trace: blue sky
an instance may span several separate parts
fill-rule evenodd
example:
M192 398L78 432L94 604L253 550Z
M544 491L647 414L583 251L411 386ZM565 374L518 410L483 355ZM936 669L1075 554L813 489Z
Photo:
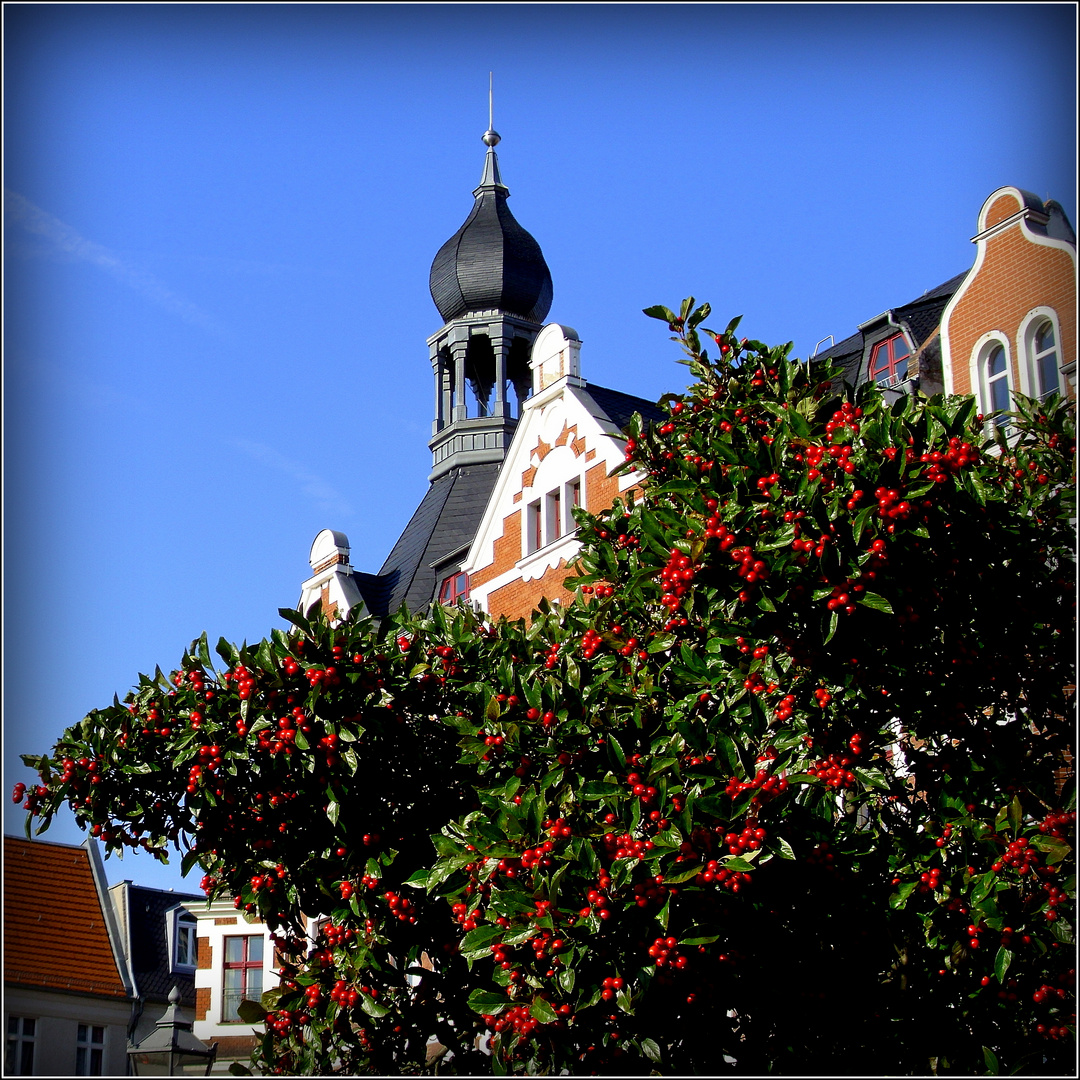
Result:
M1076 13L1073 5L37 5L5 4L5 783L28 778L17 755L49 748L61 731L159 665L169 670L198 633L255 641L280 624L276 609L296 604L312 538L325 526L348 533L355 567L376 572L427 487L432 391L426 340L441 324L426 285L432 257L468 214L483 161L489 71L493 71L500 163L516 218L542 245L555 285L550 318L579 330L586 379L651 398L686 385L675 348L640 309L693 293L762 341L794 341L798 355L970 267L976 215L987 194L1008 183L1057 199L1076 226ZM110 878L180 886L178 870L131 858L106 863ZM78 843L82 836L68 818L45 838ZM22 832L22 813L5 799L5 832Z

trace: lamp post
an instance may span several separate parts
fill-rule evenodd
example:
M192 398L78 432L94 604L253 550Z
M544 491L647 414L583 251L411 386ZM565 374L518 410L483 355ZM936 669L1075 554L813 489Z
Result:
M169 1006L156 1024L156 1029L137 1045L128 1046L128 1054L133 1074L139 1076L209 1075L216 1057L217 1045L209 1046L194 1036L192 1029L193 1022L180 1010L180 991L174 986L169 995Z

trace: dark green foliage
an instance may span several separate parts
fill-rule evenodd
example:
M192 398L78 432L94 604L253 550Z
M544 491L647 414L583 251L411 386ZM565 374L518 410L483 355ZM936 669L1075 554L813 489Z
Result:
M837 372L761 344L703 328L709 310L689 299L679 311L648 309L674 331L697 381L684 395L669 395L667 423L628 431L626 468L645 473L643 498L578 520L582 552L571 572L577 600L561 609L542 604L530 624L489 623L465 607L373 625L356 614L338 626L286 612L294 628L250 648L219 647L227 670L214 671L205 640L193 644L173 677L144 677L125 701L89 715L40 760L41 784L27 799L44 826L62 801L109 847L178 848L205 872L203 887L277 927L288 959L283 983L262 997L269 1025L255 1063L278 1073L423 1071L429 1035L449 1049L437 1066L443 1072L919 1074L1012 1071L1070 1074L1074 1041L1072 717L1075 635L1074 424L1063 401L1027 402L988 440L970 398L885 400L875 385L838 389ZM335 927L308 951L303 920L322 913ZM716 342L720 356L710 360L698 335Z

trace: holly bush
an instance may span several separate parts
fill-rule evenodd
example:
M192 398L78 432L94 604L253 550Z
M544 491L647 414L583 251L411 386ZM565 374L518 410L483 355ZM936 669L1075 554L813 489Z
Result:
M1072 1072L1075 1027L1072 710L1075 612L1075 432L1072 408L1056 397L983 418L971 397L887 396L873 383L850 388L827 362L792 360L789 350L704 329L709 307L688 299L680 310L646 309L671 327L696 380L686 393L665 397L666 422L629 425L624 468L642 474L641 494L595 516L576 510L581 553L570 569L573 603L540 606L529 622L490 621L464 605L374 622L357 610L341 621L283 611L291 626L250 647L195 641L171 675L141 676L135 690L66 731L50 755L26 758L41 777L21 798L42 829L63 802L108 849L182 850L184 871L201 866L203 889L274 929L282 957L281 982L244 1013L266 1021L253 1067L277 1073L879 1073Z

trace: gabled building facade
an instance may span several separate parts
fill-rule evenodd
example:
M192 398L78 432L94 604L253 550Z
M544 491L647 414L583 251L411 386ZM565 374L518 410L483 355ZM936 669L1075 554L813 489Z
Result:
M565 585L569 563L579 550L573 511L578 505L594 513L608 509L619 495L629 499L642 478L634 474L610 475L624 460L625 438L622 433L635 411L648 420L659 420L662 411L653 402L587 383L580 375L580 340L573 329L550 323L538 336L532 351L532 395L525 403L514 439L462 568L472 600L493 617L528 618L542 596L553 602L565 602L571 596Z
M1041 399L1055 392L1072 399L1076 394L1076 347L1077 275L1075 234L1060 205L1014 187L1001 187L986 198L977 218L976 255L972 267L906 304L885 311L860 325L855 333L816 355L833 357L842 365L846 382L878 381L889 393L975 394L983 414L1012 408L1014 393Z
M129 1040L136 1045L155 1031L156 1023L164 1014L169 1005L169 995L174 987L179 991L181 1008L190 1016L195 1006L195 985L197 920L188 907L206 904L203 896L135 885L128 879L109 888L109 896L133 987L135 1006L129 1031Z
M435 382L431 448L433 458L428 491L377 575L358 571L351 565L348 538L329 528L315 537L309 557L313 575L303 583L299 609L343 614L360 601L377 618L395 612L403 603L416 612L434 602L451 603L468 598L494 616L527 617L540 597L565 598L565 566L576 550L572 509L577 504L598 512L635 484L635 477L612 479L608 474L623 458L622 429L636 410L651 419L661 415L654 402L586 383L580 375L578 334L564 326L543 323L553 297L551 276L538 243L512 217L494 148L501 138L491 129L482 136L488 150L470 216L434 257L429 279L430 293L444 324L427 342Z
M977 251L974 264L954 293L942 315L941 328L944 384L947 393L975 394L984 413L1008 407L1014 393L1041 399L1055 392L1075 399L1077 330L1076 289L1076 236L1061 207L1052 200L1044 204L1037 196L1015 187L1002 187L990 195L979 212L975 242Z
M193 1035L208 1045L216 1045L217 1052L212 1074L228 1074L231 1062L247 1062L263 1027L243 1020L239 1010L244 1000L259 1002L261 994L277 985L279 964L271 931L262 921L237 909L233 901L226 898L207 903L203 897L185 905L196 926L193 977L194 1007Z
M350 564L348 537L329 529L317 535L310 553L312 576L303 584L299 610L343 614L360 601L375 616L468 599L492 616L528 617L541 597L563 602L567 566L577 550L573 509L576 504L598 513L640 483L640 477L609 475L623 460L623 429L635 411L648 421L661 419L659 406L631 395L589 384L580 375L580 339L570 327L542 323L552 301L551 279L538 244L510 216L494 150L499 137L489 130L483 176L468 220L437 254L430 275L431 294L445 324L428 342L434 377L433 464L428 491L378 574L358 573ZM815 355L836 359L848 384L877 381L889 396L975 393L983 413L1012 408L1012 394L1076 396L1076 241L1061 206L1010 186L989 195L979 214L974 265L921 296L869 318L852 334Z
M109 900L103 866L94 840L79 846L4 837L4 1020L7 1033L4 1075L82 1076L128 1074L128 1035L136 1004L134 982L123 951L122 937Z

